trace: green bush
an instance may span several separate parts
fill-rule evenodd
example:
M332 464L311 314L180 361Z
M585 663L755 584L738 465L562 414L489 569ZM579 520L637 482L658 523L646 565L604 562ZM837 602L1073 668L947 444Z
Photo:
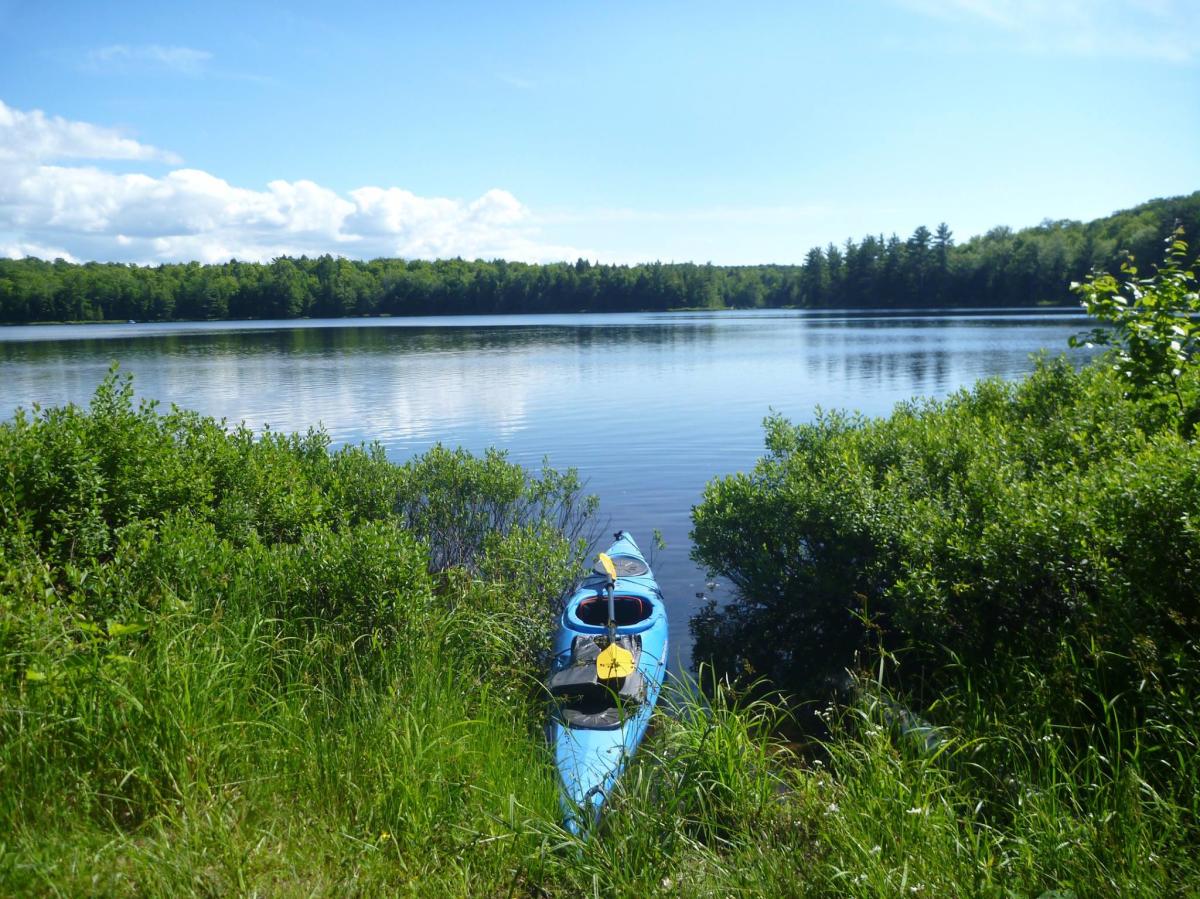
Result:
M1064 641L1115 661L1114 683L1128 683L1193 651L1190 642L1200 611L1200 534L1192 518L1200 503L1200 448L1160 422L1161 407L1125 399L1121 377L1101 366L1076 372L1063 361L1043 362L1023 384L986 382L943 401L901 405L889 419L871 421L824 414L814 423L795 427L778 418L768 421L768 455L750 472L711 482L694 514L697 558L735 583L739 598L723 609L710 609L695 622L698 658L715 657L726 671L752 670L803 697L826 695L854 665L855 654L878 644L901 655L904 686L933 698L959 675L949 670L984 671L1004 659L1023 659L1062 681L1057 710L1069 715L1072 673L1058 668L1057 648Z
M399 468L391 511L396 521L424 540L429 549L429 568L433 572L461 571L496 586L496 600L513 611L508 623L524 633L515 643L525 647L545 645L555 617L577 575L580 561L595 535L592 527L598 498L583 493L583 484L574 470L561 473L545 466L539 476L508 462L503 452L488 449L481 457L439 445Z

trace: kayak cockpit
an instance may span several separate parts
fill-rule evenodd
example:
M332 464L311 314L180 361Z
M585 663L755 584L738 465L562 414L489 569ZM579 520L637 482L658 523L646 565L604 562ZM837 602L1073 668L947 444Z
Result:
M616 595L613 600L615 621L618 628L630 626L646 620L653 614L653 606L645 598L634 595ZM608 620L608 602L606 596L601 595L583 600L575 609L575 615L584 624L596 626L606 625Z
M608 642L606 637L580 635L573 639L569 663L553 673L547 683L558 717L565 726L599 730L616 729L631 716L631 709L644 703L646 698L646 680L636 666L641 655L641 638L637 635L619 635L616 643L630 652L634 661L634 670L623 678L600 678L597 669L597 660Z

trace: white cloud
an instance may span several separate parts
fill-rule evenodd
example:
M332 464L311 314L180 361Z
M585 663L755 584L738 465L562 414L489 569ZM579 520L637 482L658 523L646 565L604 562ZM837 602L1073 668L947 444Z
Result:
M64 249L19 241L0 242L0 257L12 259L20 259L31 256L46 260L63 259L69 262L77 262L78 260Z
M112 171L98 165L67 165L67 159L163 160L175 157L102 127L13 109L0 103L0 235L13 238L0 248L5 253L43 255L40 249L61 257L137 262L255 260L266 260L282 255L337 253L362 258L385 256L433 258L457 256L542 261L596 256L588 251L541 242L529 210L509 192L495 188L472 200L420 196L398 187L363 186L344 195L308 180L273 180L260 190L238 187L210 173L183 167L161 175Z
M9 106L0 99L0 161L7 163L26 163L67 158L180 162L177 156L122 135L118 130L46 115L40 110L22 111Z
M1196 34L1200 29L1200 5L1193 0L1057 0L1053 3L1042 0L894 0L902 6L924 15L953 23L977 24L990 29L1027 51L1120 59L1139 58L1184 65L1194 60L1197 54Z
M187 75L199 75L212 56L210 52L186 47L166 46L154 44L133 46L124 44L115 44L89 51L86 60L86 68L93 71L112 71L151 70L166 71Z

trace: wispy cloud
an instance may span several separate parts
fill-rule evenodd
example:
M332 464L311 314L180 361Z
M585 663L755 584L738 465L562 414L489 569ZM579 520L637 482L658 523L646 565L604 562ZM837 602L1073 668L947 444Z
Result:
M594 252L542 241L532 213L509 191L493 189L472 200L419 196L401 188L367 186L343 194L308 180L273 180L263 189L242 188L205 171L183 168L158 176L109 170L99 165L71 165L69 160L162 160L176 157L99 126L14 109L0 102L0 245L0 254L45 253L70 258L147 262L184 261L266 260L281 255L337 253L360 258L395 256L414 258L502 258L538 262L596 256Z
M152 44L138 45L116 44L90 50L85 59L85 68L94 71L116 71L120 72L154 70L192 76L201 75L212 56L211 52L187 47Z
M1172 64L1187 64L1196 61L1199 43L1195 37L1200 31L1200 5L1193 0L1046 0L892 0L899 5L921 15L955 25L982 28L985 35L998 38L1029 53L1061 53L1089 57L1107 57L1116 61L1132 58L1149 59Z

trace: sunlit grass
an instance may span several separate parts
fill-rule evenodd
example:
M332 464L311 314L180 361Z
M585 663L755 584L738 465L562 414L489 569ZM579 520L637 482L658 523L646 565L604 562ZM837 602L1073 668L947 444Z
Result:
M672 894L677 895L1039 895L1054 888L1084 895L1170 895L1200 884L1193 855L1196 811L1150 788L1146 767L1165 761L1139 754L1137 733L1121 733L1118 756L1076 752L1053 730L1021 735L998 723L974 736L942 729L935 749L896 730L890 704L867 689L854 707L835 717L822 760L800 758L774 736L782 710L764 701L749 702L717 683L706 699L681 691L624 780L597 832L583 843L560 829L556 784L534 694L491 689L463 657L447 657L445 629L397 650L396 657L361 674L331 664L319 637L307 642L277 636L273 620L181 613L157 623L153 637L117 668L75 681L69 696L37 684L6 696L0 744L2 857L0 885L7 894L208 894L340 895L381 891L470 895ZM1182 777L1195 777L1195 731L1177 733Z

